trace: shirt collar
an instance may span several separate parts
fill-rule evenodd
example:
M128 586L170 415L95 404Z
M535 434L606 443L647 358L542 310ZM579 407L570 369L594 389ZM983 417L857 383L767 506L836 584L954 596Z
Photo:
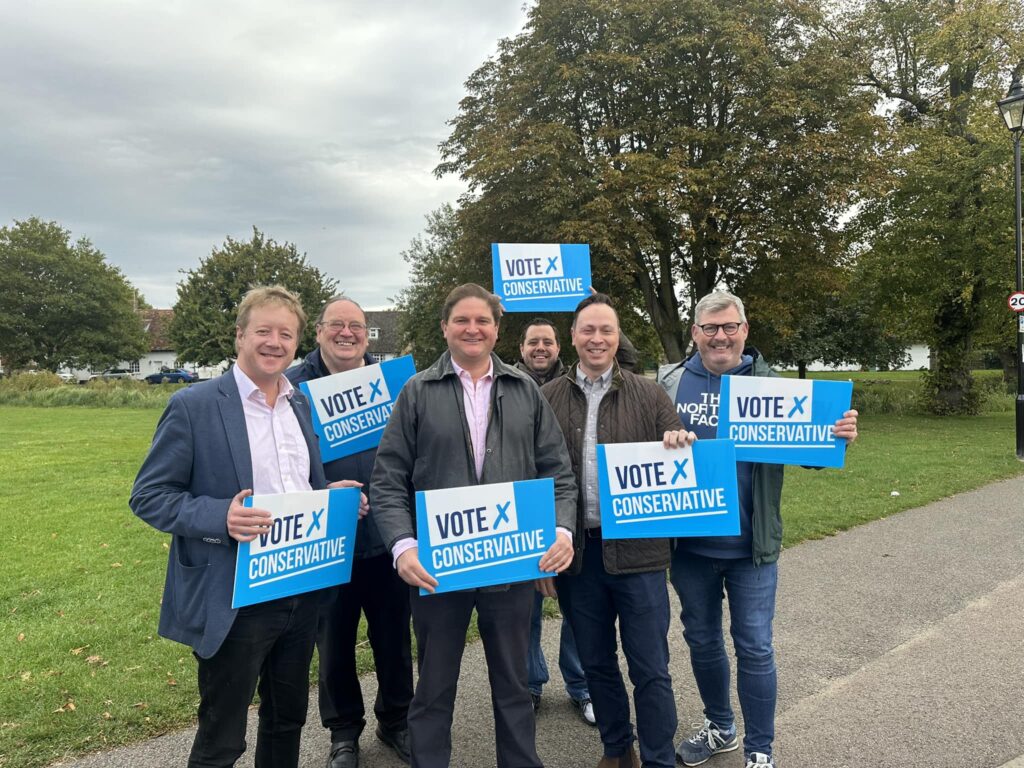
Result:
M255 392L260 392L259 388L236 363L232 368L236 384L242 399L253 399ZM281 373L278 392L279 398L282 394L289 399L294 395L294 387L288 378Z
M602 388L607 387L611 379L614 367L614 365L610 367L592 383L583 371L581 366L577 364L576 373L576 378L577 384L581 387L588 387L600 383Z
M451 362L456 375L461 379L468 377L472 380L471 374L455 362L454 358L452 358ZM481 378L482 380L493 376L494 366L493 359L489 358L489 364L486 373Z

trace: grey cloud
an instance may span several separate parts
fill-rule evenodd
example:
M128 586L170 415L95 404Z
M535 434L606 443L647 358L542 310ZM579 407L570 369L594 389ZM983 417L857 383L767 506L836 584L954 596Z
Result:
M77 236L88 236L157 307L173 304L180 269L192 268L228 235L246 238L254 225L278 240L289 240L368 306L381 306L405 284L406 267L399 254L422 228L424 215L463 190L457 179L434 180L438 143L448 135L445 122L455 114L465 78L495 50L498 38L517 33L524 16L517 3L390 0L373 4L309 0L301 2L179 2L160 5L69 1L62 3L0 5L5 44L0 50L0 95L12 116L0 126L0 223L35 215L59 221Z

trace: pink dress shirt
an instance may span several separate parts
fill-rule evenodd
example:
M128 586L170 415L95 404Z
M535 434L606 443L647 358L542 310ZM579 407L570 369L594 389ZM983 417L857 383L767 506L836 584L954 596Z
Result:
M308 446L290 401L295 389L285 376L281 375L276 403L269 404L261 390L236 364L232 369L242 402L251 457L254 494L272 494L311 490Z

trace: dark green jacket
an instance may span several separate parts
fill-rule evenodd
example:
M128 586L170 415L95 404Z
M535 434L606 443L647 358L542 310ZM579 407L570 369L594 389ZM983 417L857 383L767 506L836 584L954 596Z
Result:
M783 531L781 512L781 499L785 467L782 465L757 463L753 465L752 482L753 507L751 523L752 527L752 554L754 565L776 562L781 551ZM657 379L674 405L680 380L685 371L684 362L663 366L659 369ZM743 351L753 357L753 375L768 377L779 376L768 365L758 351L751 346Z

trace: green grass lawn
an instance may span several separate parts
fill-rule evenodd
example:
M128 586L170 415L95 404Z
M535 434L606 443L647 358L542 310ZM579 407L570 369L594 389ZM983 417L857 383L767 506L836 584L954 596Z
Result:
M0 407L0 521L4 541L0 578L0 767L43 766L61 757L143 739L193 722L197 700L194 663L189 649L155 636L169 538L135 519L126 506L130 485L151 439L159 411L133 409ZM849 453L845 470L788 470L784 500L788 546L1024 471L1014 456L1013 413L995 413L972 418L862 416L861 438ZM362 636L361 669L369 669L369 654Z

